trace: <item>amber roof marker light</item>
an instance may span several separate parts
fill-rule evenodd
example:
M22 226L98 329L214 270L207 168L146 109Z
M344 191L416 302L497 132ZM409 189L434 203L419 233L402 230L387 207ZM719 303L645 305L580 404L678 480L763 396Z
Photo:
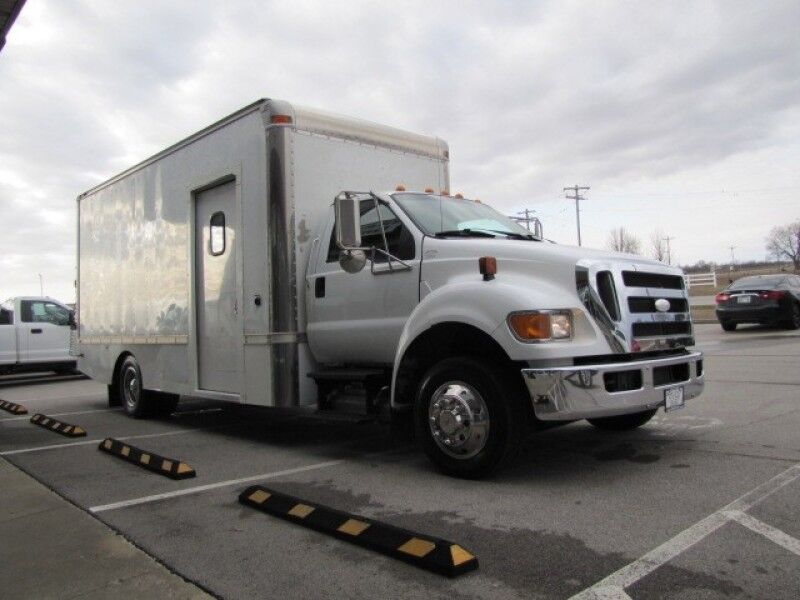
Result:
M273 124L292 124L293 121L291 115L275 114L271 116L270 121Z

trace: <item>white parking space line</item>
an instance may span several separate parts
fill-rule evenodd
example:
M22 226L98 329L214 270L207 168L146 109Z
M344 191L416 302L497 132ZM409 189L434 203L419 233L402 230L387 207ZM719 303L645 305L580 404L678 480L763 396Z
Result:
M729 517L742 525L759 534L767 538L774 543L799 556L800 556L800 540L797 539L746 513L739 511L729 511Z
M72 447L73 446L83 446L93 444L98 444L106 438L99 438L101 439L84 440L76 442L33 447L28 448L4 451L0 452L0 456L7 456ZM125 436L121 436L114 438L120 440L126 440L152 438L176 435L184 434L193 432L218 428L219 427L206 427L204 428L195 428L176 430L160 433Z
M735 500L726 506L685 530L655 549L615 572L589 588L573 596L571 600L596 600L600 598L621 599L628 597L624 590L699 542L733 519L732 515L742 513L800 477L800 464L796 464L780 474ZM615 591L626 594L614 596L604 595ZM791 540L782 539L791 545Z
M112 510L145 504L161 500L199 493L207 491L254 481L276 478L277 477L330 467L341 464L346 461L340 460L327 461L289 469L236 479L224 481L158 494L102 505L88 508L90 512L95 514Z
M53 413L48 413L47 416L50 417L77 415L105 412L121 411L123 408L107 408L105 409L97 409L71 412ZM4 419L0 419L0 422L24 420L30 420L30 415L27 416L15 417Z

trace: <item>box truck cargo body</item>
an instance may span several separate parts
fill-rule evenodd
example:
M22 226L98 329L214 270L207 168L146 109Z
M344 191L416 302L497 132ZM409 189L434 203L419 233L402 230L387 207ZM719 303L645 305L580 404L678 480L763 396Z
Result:
M448 147L442 140L264 99L241 110L78 197L78 236L80 368L93 378L111 385L123 356L131 352L139 363L146 389L267 406L294 406L315 403L316 387L306 374L317 369L305 333L305 271L313 238L331 209L334 196L343 189L391 189L400 181L420 189L448 189Z
M661 408L672 411L703 392L702 353L691 351L695 339L681 270L646 258L549 243L484 203L449 194L448 149L444 141L267 99L253 104L78 197L78 367L109 387L109 399L137 417L173 409L180 394L268 407L316 407L320 411L336 411L354 397L362 397L365 413L375 415L387 399L394 419L407 415L426 454L444 472L465 477L482 477L513 457L528 432L584 418L602 429L621 431L644 425Z

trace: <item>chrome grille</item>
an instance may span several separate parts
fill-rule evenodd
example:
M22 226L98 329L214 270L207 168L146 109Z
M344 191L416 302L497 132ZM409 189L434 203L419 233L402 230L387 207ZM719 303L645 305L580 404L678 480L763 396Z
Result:
M682 276L665 271L674 270L666 266L663 273L656 267L627 263L590 261L579 261L576 270L576 282L581 299L600 327L606 337L621 341L625 352L667 349L693 345L694 341L687 294ZM669 308L665 311L656 310L656 302L659 298L669 301ZM615 352L619 352L618 344L611 344ZM589 286L593 294L586 293ZM597 312L603 313L599 319Z

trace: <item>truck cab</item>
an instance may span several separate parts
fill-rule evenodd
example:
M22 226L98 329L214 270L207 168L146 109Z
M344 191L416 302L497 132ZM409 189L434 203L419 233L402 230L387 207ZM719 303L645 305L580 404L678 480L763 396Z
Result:
M55 370L61 372L69 372L75 369L75 359L69 355L70 335L70 327L73 311L66 305L47 297L15 297L7 300L0 304L0 374L25 371Z
M306 329L310 350L324 369L382 369L391 374L391 409L411 412L419 439L432 460L450 474L481 477L513 455L526 431L584 419L605 430L631 429L647 422L661 406L670 410L701 393L704 382L701 353L688 350L695 343L681 270L641 257L552 244L486 205L469 199L428 192L408 192L402 189L390 193L344 192L338 196L312 248L306 282Z

